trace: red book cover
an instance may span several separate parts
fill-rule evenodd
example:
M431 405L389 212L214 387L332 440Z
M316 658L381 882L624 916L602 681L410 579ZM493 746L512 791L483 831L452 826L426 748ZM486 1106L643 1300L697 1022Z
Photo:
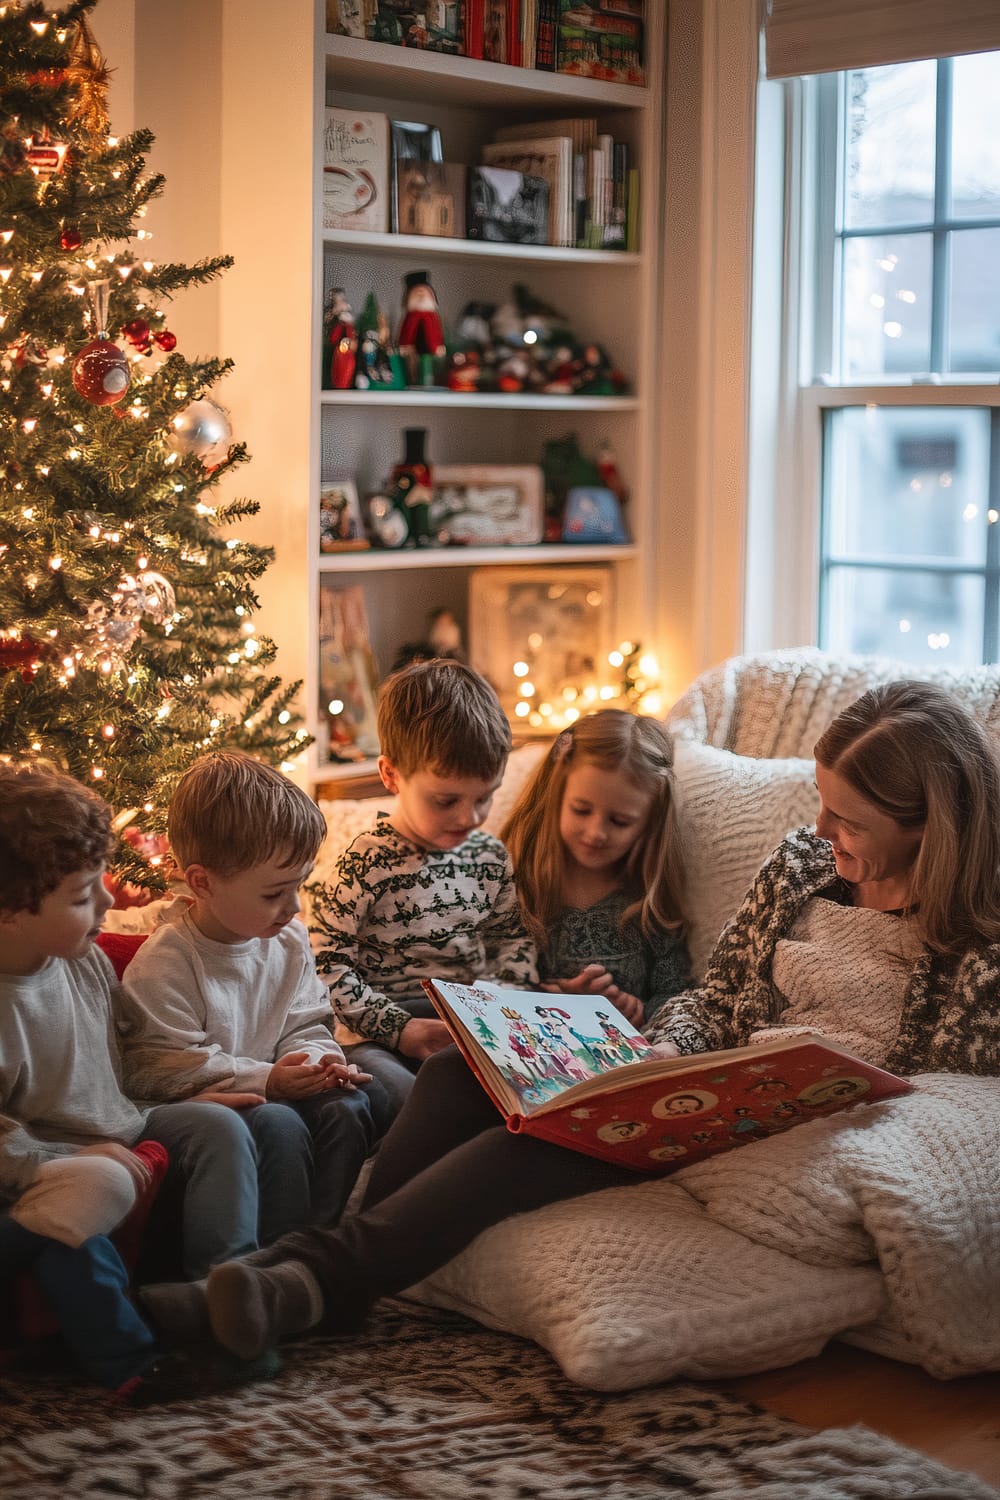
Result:
M492 62L519 65L521 55L520 26L520 0L483 0L483 46L482 55L484 59Z
M645 1173L661 1174L859 1103L872 1103L909 1092L912 1086L905 1080L861 1060L836 1043L814 1033L724 1051L671 1058L656 1057L643 1037L602 997L515 991L486 983L470 986L428 980L424 986L473 1070L514 1133L525 1133Z
M464 46L465 55L479 59L483 59L484 21L484 0L466 0Z

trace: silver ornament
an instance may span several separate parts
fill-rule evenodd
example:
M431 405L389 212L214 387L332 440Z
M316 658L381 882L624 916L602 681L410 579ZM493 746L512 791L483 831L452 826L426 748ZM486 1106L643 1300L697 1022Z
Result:
M110 605L98 600L89 605L83 627L86 638L85 659L91 663L106 658L116 670L122 663L125 654L141 634L143 616L147 617L155 624L161 624L174 613L176 604L175 592L170 582L159 573L148 571L137 576L124 575L111 596Z
M181 453L198 457L207 467L223 462L228 453L232 430L227 413L207 397L192 402L172 419L172 445Z

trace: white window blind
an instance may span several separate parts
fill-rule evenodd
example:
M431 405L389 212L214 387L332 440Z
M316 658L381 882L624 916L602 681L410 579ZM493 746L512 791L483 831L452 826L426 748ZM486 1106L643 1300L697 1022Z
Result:
M783 78L1000 49L1000 0L767 0L765 27L766 69L768 78Z

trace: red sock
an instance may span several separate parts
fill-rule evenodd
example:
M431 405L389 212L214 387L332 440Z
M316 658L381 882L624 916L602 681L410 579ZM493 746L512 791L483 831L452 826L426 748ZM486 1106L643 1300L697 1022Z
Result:
M144 1141L134 1148L133 1154L140 1158L150 1171L150 1182L139 1194L129 1214L112 1236L114 1242L127 1268L133 1270L137 1262L143 1233L156 1197L166 1174L169 1164L168 1154L163 1145L155 1141Z

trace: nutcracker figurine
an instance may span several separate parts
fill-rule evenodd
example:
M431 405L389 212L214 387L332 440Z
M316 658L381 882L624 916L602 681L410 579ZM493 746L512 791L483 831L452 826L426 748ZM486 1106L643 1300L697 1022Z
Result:
M404 311L398 339L400 352L406 366L409 385L417 385L420 356L442 357L445 353L442 324L438 308L437 298L426 270L408 273L405 278Z
M357 361L358 338L354 315L343 287L334 287L329 291L324 312L325 347L330 356L329 373L329 385L323 387L331 389L350 389L354 383Z

